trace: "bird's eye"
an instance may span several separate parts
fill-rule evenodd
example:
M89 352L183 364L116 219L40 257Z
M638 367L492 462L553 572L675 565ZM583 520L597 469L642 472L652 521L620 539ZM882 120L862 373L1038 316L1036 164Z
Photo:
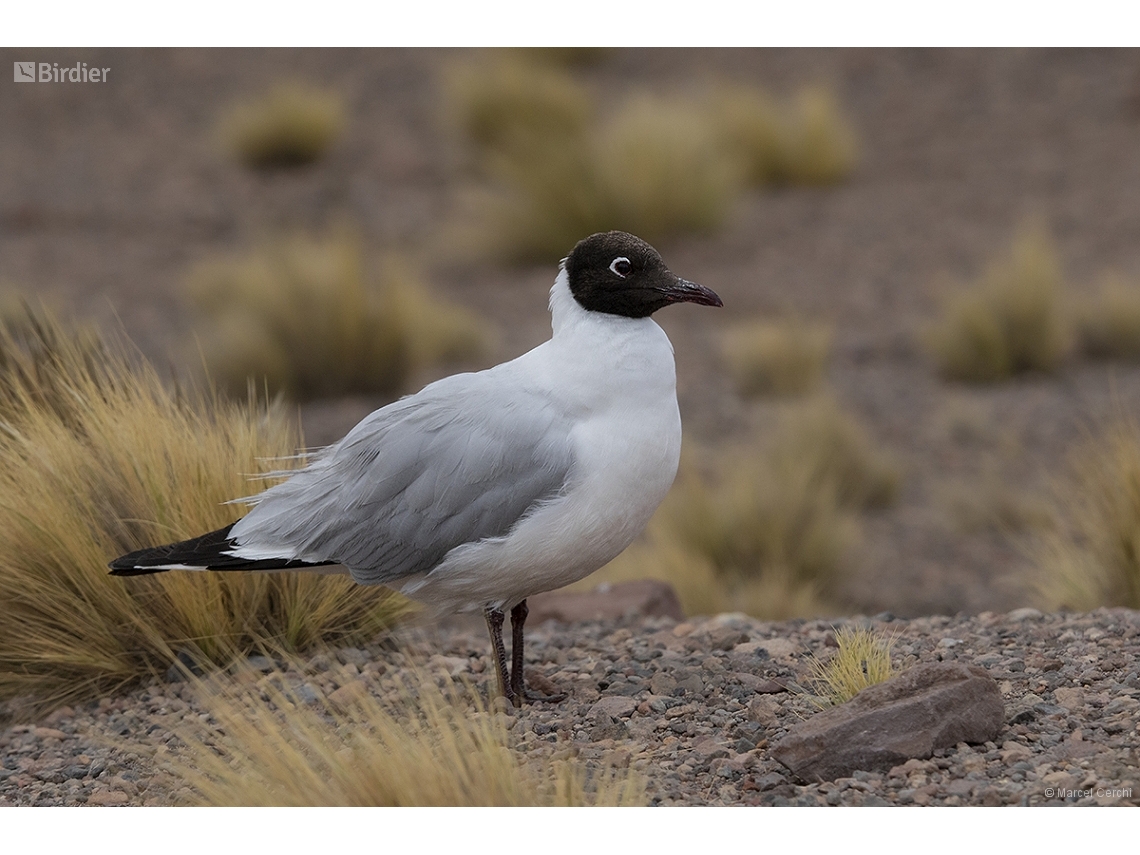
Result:
M619 277L624 278L632 271L632 266L628 258L624 257L616 257L608 268Z

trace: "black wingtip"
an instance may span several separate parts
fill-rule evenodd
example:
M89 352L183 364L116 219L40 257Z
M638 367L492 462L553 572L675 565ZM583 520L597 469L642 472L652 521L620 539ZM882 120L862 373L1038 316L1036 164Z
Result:
M128 565L120 565L118 560L107 565L111 568L109 575L119 577L129 577L155 574L163 572L168 572L167 568L154 568L140 567Z
M223 528L185 541L138 550L119 557L109 563L110 575L122 577L145 575L169 571L171 564L191 569L218 571L244 571L298 569L335 564L331 561L311 562L288 558L247 559L232 555L231 550L237 545L228 537L233 523Z

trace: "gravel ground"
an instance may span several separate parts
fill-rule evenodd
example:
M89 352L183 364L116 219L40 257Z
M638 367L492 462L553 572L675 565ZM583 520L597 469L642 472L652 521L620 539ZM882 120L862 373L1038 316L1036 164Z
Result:
M666 617L565 627L551 622L530 631L527 649L536 688L567 690L568 701L501 713L518 748L536 757L576 755L587 762L630 764L645 776L653 805L1140 805L1140 612L1116 608L1087 614L1044 615L1030 608L1004 614L895 620L889 614L851 620L895 635L895 666L954 659L984 666L999 684L1006 706L1006 725L995 742L952 748L880 773L864 773L826 783L799 785L768 753L786 731L815 710L807 678L812 653L825 658L833 643L833 622L766 623L733 614L678 623ZM11 727L0 734L0 805L166 805L183 803L193 795L177 778L155 769L154 757L166 753L172 724L183 717L206 715L188 683L157 683L77 709L61 708L38 723ZM347 685L381 693L381 675L415 659L467 678L486 691L493 686L481 626L406 631L398 651L381 645L317 655L290 679L326 696Z

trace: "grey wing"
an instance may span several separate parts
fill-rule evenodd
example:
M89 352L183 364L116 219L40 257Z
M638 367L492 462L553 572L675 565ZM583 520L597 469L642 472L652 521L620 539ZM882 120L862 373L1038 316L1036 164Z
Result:
M358 584L381 584L433 569L451 549L466 543L504 535L533 508L561 493L573 464L568 421L542 393L518 390L508 394L481 384L463 385L460 375L375 412L310 466L254 499L255 506L231 531L239 555L283 555L309 561L334 561L347 567Z

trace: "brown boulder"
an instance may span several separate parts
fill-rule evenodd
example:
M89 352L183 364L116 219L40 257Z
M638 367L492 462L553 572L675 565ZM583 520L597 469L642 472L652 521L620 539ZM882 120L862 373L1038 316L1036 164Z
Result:
M957 662L941 662L920 665L884 683L866 688L849 702L826 710L792 728L788 735L773 748L772 756L804 781L822 781L849 776L854 770L883 771L913 758L927 759L937 749L953 746L960 742L979 743L994 740L1004 724L1004 710L1000 692L993 678L982 668Z
M529 621L536 624L551 619L566 623L594 620L611 620L628 617L665 616L682 621L684 614L679 600L671 585L664 582L649 579L635 581L603 584L588 592L575 592L557 591L534 595L528 598Z

